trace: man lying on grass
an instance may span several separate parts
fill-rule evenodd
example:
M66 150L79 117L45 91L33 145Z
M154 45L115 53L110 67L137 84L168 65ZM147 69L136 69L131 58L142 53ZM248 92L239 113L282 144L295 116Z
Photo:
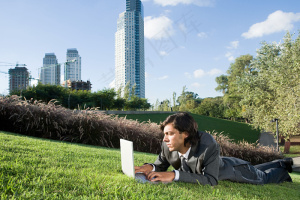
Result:
M249 162L233 157L220 157L220 151L219 146L212 136L207 133L198 131L198 125L189 113L177 113L168 117L161 125L161 129L164 133L164 138L162 144L162 149L156 161L152 164L146 163L144 166L135 166L135 172L143 172L149 180L154 181L168 182L177 181L214 185L218 185L218 180L229 180L237 182L256 184L279 183L286 181L293 182L288 172L292 172L293 158L287 158L253 166ZM174 171L166 171L171 164L174 168Z

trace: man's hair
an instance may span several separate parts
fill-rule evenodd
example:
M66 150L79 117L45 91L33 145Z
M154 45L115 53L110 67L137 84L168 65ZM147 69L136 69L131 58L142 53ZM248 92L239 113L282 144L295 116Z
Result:
M191 115L185 112L181 112L179 113L178 113L168 116L165 121L161 123L160 128L163 132L165 127L165 126L169 124L172 124L174 128L178 130L180 133L181 134L182 132L186 132L188 133L188 137L184 139L184 147L188 142L192 145L194 145L199 142L198 125Z

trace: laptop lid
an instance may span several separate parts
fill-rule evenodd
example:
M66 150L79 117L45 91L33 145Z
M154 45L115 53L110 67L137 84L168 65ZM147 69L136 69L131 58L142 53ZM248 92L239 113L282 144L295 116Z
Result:
M135 177L134 163L133 148L133 142L127 140L121 139L120 140L120 145L121 157L121 161L122 169L123 173L130 177Z

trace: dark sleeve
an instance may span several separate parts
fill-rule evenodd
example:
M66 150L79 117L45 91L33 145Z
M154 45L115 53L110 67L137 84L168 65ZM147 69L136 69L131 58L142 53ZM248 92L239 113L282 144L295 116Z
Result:
M205 153L202 165L201 164L202 170L202 174L191 173L180 171L179 172L179 179L178 181L194 183L198 183L204 185L208 184L213 186L218 184L219 167L220 163L220 154L219 145L216 143L212 143L205 151ZM201 166L196 166L199 167Z
M156 160L153 164L155 165L155 171L159 172L166 171L167 171L168 167L169 169L170 164L167 159L165 154L165 150L163 144L161 145L161 149L162 149L160 154L159 154L157 159Z

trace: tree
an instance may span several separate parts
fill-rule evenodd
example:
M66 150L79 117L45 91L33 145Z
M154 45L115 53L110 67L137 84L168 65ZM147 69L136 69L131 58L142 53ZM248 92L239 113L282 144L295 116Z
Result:
M181 94L177 99L177 101L179 105L179 111L186 111L185 105L186 101L186 88L187 90L186 86L183 86L182 92Z
M250 118L254 126L266 130L275 132L275 125L269 121L273 119L279 119L279 124L280 134L287 137L292 135L296 135L300 133L300 52L300 35L293 41L291 35L287 33L282 44L271 43L273 44L263 43L261 48L257 52L257 56L252 63L252 66L256 73L245 72L243 79L240 79L238 83L239 89L243 96L241 103L244 106L245 110L249 112Z
M176 92L173 92L173 109L175 112L176 108Z
M218 85L215 89L217 91L221 91L223 94L224 96L226 92L227 94L228 88L228 77L226 75L222 75L218 77L216 77L215 81L216 81Z
M106 89L106 88L101 91L97 91L97 92L93 94L93 100L95 103L95 107L98 107L103 110L108 110L112 108L113 108L116 95L116 93L114 89L113 88L109 89Z
M118 110L122 110L124 107L126 102L125 99L121 98L117 98L114 102L113 108L117 109Z
M223 99L223 103L226 107L224 113L224 117L232 120L236 120L237 118L241 118L243 117L242 112L242 107L240 104L241 99L243 98L242 94L238 90L238 85L237 80L238 80L243 77L245 73L254 73L252 68L251 65L251 61L253 60L253 56L252 56L248 54L247 55L243 55L237 58L236 58L234 63L231 63L230 67L227 72L228 75L222 75L218 77L216 77L216 81L218 85L215 89L215 90L220 91L222 91L224 95Z
M201 100L201 99L198 98L198 94L193 92L187 91L187 87L185 86L183 86L182 92L180 96L178 96L177 101L177 102L179 105L179 111L187 111L191 110L195 108L200 104ZM173 100L174 98L174 93L173 95Z
M209 116L211 117L224 118L224 107L222 97L216 97L214 98L205 98L198 107L192 110L191 112L197 114Z
M123 97L126 101L129 100L131 91L130 88L130 81L128 81L125 86L124 89L124 96Z

